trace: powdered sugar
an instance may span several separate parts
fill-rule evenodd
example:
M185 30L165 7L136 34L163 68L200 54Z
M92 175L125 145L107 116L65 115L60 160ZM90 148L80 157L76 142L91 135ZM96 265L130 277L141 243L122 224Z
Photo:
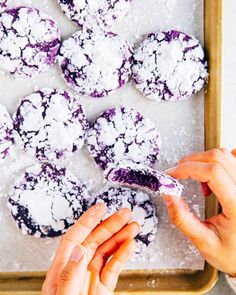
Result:
M112 187L98 195L92 203L93 204L103 201L108 208L108 212L104 218L106 218L118 210L122 208L127 208L131 210L133 218L141 227L141 231L136 238L137 242L136 255L144 252L147 248L153 241L157 233L157 228L158 220L155 212L155 208L151 202L149 196L145 193L127 188Z
M4 11L6 9L8 0L0 0L0 13Z
M56 24L52 18L36 9L27 7L16 8L10 9L0 15L0 68L10 73L16 77L31 77L38 73L46 71L54 62L60 46L60 33L56 26Z
M126 165L122 164L116 167L109 167L104 173L105 177L110 181L124 185L130 186L130 187L139 189L150 190L155 192L159 192L161 194L174 196L179 197L182 195L183 190L183 186L175 179L165 173L154 170L149 167L143 165L139 165L131 163L127 163Z
M137 87L146 97L156 101L165 100L173 100L186 99L200 90L203 86L208 76L207 69L207 63L204 56L204 52L198 40L193 37L177 31L170 31L154 34L149 34L143 42L136 48L134 55L134 64L132 68L133 74L133 78Z
M28 234L37 237L52 237L60 235L64 233L68 227L72 225L80 216L86 208L86 203L89 196L85 186L79 183L77 179L68 171L66 169L57 167L47 163L45 164L36 164L26 169L26 172L17 179L10 194L8 205L12 215L16 222L17 226L21 229L24 234Z
M160 136L151 120L142 116L141 114L130 108L119 107L107 110L99 116L88 133L87 139L89 151L94 158L98 166L104 169L111 163L117 164L125 160L128 161L150 165L154 164L157 158L160 149L161 141Z
M68 1L62 0L58 0L59 4L60 4L62 9L68 18L80 25L83 25L90 28L93 28L97 26L104 27L111 25L114 21L118 19L122 19L127 13L130 7L130 0L74 0Z
M14 121L14 129L19 133L22 143L23 148L30 153L37 156L40 159L57 159L66 155L68 157L72 156L72 153L79 149L83 146L85 138L85 133L88 128L88 123L84 113L84 111L78 99L68 92L63 90L57 89L44 88L22 99L16 112L13 117Z
M12 120L6 109L3 105L0 104L0 162L8 156L11 147L14 142L13 129L13 125Z
M131 62L132 50L127 42L115 34L107 33L100 31L93 32L93 31L87 29L78 32L68 39L63 42L58 59L62 70L64 78L67 84L80 94L96 97L102 97L108 95L116 89L122 87L128 80L131 74Z

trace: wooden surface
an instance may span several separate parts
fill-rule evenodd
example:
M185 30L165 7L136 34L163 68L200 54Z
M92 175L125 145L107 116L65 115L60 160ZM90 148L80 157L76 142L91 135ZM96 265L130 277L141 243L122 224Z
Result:
M222 111L221 107L222 101L222 46L222 0L205 0L205 46L210 66L210 77L205 98L205 145L206 149L221 146L221 115ZM217 271L206 264L204 271L198 271L194 272L188 271L177 271L172 275L161 273L155 270L151 272L140 271L130 271L122 273L117 289L117 294L124 293L129 294L204 294L212 288L217 280ZM0 295L39 295L44 277L42 273L27 273L25 274L0 274ZM218 205L215 197L213 196L207 199L206 208L206 216L207 218L215 214L218 210ZM147 281L153 280L158 281L157 286L148 288Z

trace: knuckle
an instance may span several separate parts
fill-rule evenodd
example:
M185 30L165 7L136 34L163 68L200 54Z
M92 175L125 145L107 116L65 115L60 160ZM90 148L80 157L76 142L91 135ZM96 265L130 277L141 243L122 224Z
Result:
M99 242L96 240L90 239L92 240L86 240L83 244L84 247L87 248L92 249L90 250L95 251L99 246Z
M215 163L211 165L210 168L210 174L212 177L216 177L221 173L222 169L220 164L216 163Z
M60 285L65 286L63 285L69 284L67 283L71 280L72 276L71 272L69 270L65 269L65 271L64 269L60 276Z
M171 216L171 222L176 226L179 228L181 228L182 225L184 221L184 217L179 216L178 214L173 214L175 215Z
M222 156L222 153L220 149L215 149L217 148L213 149L209 152L210 159L217 162L221 160Z

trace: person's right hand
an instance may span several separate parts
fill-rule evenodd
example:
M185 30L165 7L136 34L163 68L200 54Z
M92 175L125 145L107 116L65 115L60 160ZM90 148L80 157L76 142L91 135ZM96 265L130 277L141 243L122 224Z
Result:
M236 149L231 153L225 149L214 149L206 152L198 153L183 158L176 167L167 170L166 172L177 179L186 179L191 178L198 181L206 183L218 199L222 207L222 213L201 222L190 210L186 202L182 197L178 199L171 196L163 196L167 205L169 216L171 220L193 243L197 247L204 258L212 265L219 270L224 272L232 276L236 276L236 157Z
M123 269L127 260L131 257L135 248L135 242L134 237L140 232L140 227L136 222L132 222L132 212L128 209L122 209L117 212L102 222L101 222L107 210L105 204L97 204L84 213L75 224L68 231L63 237L51 267L48 272L42 290L42 295L113 295L118 279L119 275Z

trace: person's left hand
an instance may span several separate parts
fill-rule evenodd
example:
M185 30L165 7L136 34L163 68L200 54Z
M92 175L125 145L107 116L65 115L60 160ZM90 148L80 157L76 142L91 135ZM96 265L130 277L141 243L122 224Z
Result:
M63 237L51 267L48 272L42 288L42 295L112 295L116 286L119 275L123 269L127 261L132 255L135 248L135 241L133 238L139 233L140 229L139 225L135 222L128 223L132 220L132 214L130 210L126 209L122 209L101 223L100 223L106 212L106 208L104 204L97 204L89 209L87 212L82 215L75 225L71 227Z

